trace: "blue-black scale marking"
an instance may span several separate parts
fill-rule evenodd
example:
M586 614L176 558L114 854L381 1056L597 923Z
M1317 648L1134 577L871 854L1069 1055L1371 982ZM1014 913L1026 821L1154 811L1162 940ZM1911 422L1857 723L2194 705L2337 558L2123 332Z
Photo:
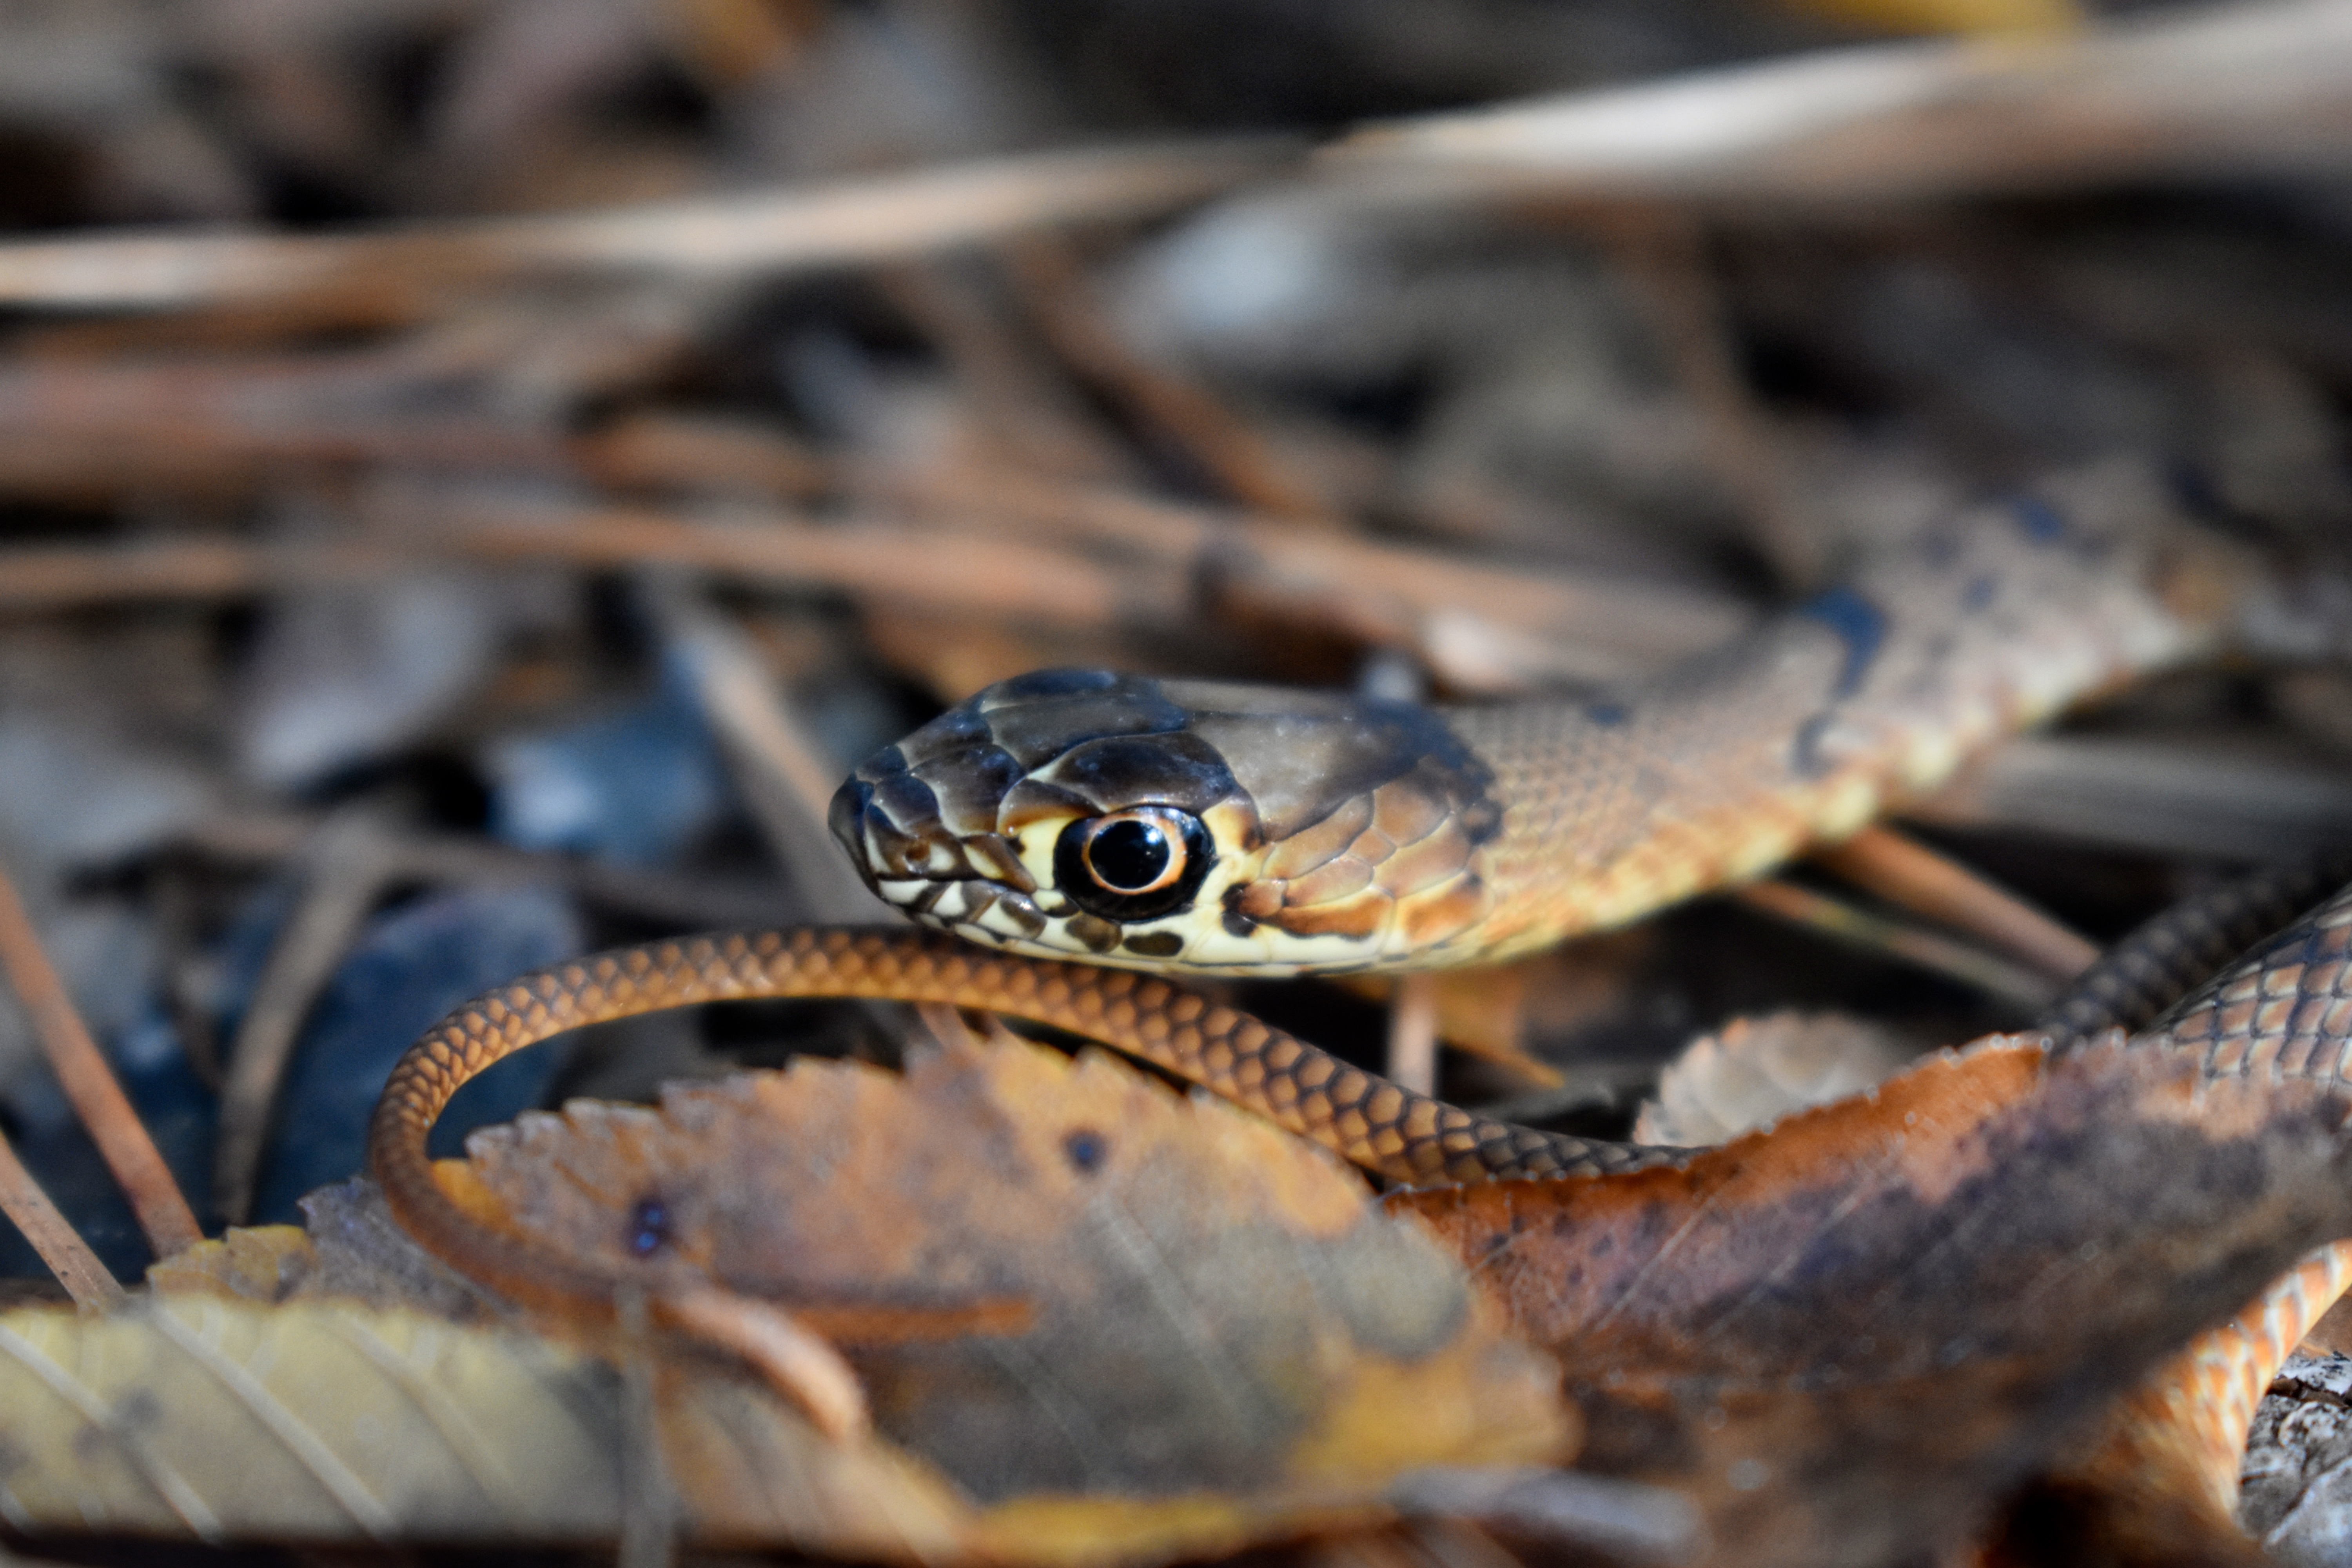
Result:
M1836 684L1831 694L1832 700L1843 699L1856 690L1885 642L1886 628L1885 613L1863 594L1847 585L1828 590L1799 607L1796 614L1828 626L1844 643L1845 658Z

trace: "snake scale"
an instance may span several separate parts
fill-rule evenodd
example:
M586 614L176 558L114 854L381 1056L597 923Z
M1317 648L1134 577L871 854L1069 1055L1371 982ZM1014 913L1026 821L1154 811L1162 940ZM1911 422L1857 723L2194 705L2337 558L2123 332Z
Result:
M1202 1085L1390 1179L1417 1184L1610 1172L1674 1157L1677 1152L1580 1139L1490 1121L1351 1067L1273 1026L1138 970L1255 974L1393 970L1499 960L1639 916L1857 828L1888 801L1935 784L1984 742L2099 689L2239 644L2313 639L2282 607L2292 597L2243 546L2198 527L2144 469L2107 467L1985 503L1862 565L1850 580L1729 647L1622 692L1447 710L1270 689L1053 670L990 687L859 767L834 801L834 830L878 894L941 932L804 930L688 939L619 951L530 974L458 1008L415 1043L392 1073L371 1128L371 1164L402 1225L446 1261L518 1300L609 1311L615 1282L481 1223L434 1178L425 1134L457 1088L502 1057L579 1025L710 999L801 996L886 997L990 1009L1099 1039ZM2334 1073L2352 1037L2352 1003L2315 1010L2226 1003L2177 1013L2152 1037L2201 1040L2210 1069ZM2210 998L2345 984L2343 962L2278 938L2198 994ZM2317 913L2326 944L2352 927L2352 897Z

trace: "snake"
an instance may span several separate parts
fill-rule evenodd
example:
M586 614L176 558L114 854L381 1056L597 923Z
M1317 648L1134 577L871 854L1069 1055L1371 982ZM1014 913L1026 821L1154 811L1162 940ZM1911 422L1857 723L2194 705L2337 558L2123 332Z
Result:
M1514 1127L1392 1083L1179 983L1182 976L1383 973L1506 961L1766 870L1939 782L1990 741L2104 689L2235 647L2313 647L2329 635L2296 613L2294 587L2246 542L2209 527L2152 468L2102 464L1980 501L1860 561L1848 578L1716 651L1617 689L1475 706L1431 706L1335 693L1080 670L1048 670L992 684L857 766L831 803L833 832L875 893L928 930L810 928L668 940L554 965L467 1002L426 1032L394 1066L370 1126L370 1164L395 1217L425 1247L474 1279L523 1303L608 1313L622 1282L484 1221L435 1179L425 1136L456 1089L498 1059L569 1028L661 1008L728 998L868 996L985 1009L1099 1040L1209 1089L1394 1183L1596 1175L1676 1159L1687 1152ZM2326 1012L2317 1038L2285 1044L2300 1022L2241 1007L2207 1044L2206 1064L2319 1073L2352 1043L2352 1019ZM2276 984L2291 956L2273 942L2198 994ZM2146 984L2109 976L2108 1001ZM2180 1038L2178 1018L2147 1037Z

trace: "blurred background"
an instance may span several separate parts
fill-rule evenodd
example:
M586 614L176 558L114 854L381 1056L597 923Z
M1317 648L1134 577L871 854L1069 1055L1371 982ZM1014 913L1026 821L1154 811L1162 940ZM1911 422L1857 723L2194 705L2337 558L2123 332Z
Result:
M82 1014L206 1223L294 1218L299 1196L358 1168L364 1118L393 1058L443 1009L521 970L600 946L722 925L882 918L824 834L824 803L848 764L988 681L1048 664L1227 675L1466 700L1627 680L1716 644L1941 509L2053 468L2116 458L2156 464L2208 514L2280 548L2325 547L2352 512L2343 422L2352 383L2352 7L2330 3L2185 9L2025 0L5 0L0 42L0 858ZM1695 1034L1769 1008L1835 1009L1885 1059L2025 1021L2057 987L2051 966L1813 868L1435 994L1445 1094L1546 1124L1622 1135L1662 1063ZM2095 942L2233 868L2352 838L2352 687L2331 670L2225 668L2166 679L2000 751L1910 814L1910 828ZM919 1027L889 1009L848 1006L652 1016L520 1058L469 1092L442 1134L574 1094L625 1095L804 1049L894 1058ZM135 1276L148 1248L15 1003L0 1004L0 1128L112 1268ZM1390 1021L1379 988L1235 986L1244 1002L1362 1062L1381 1061ZM12 1235L0 1273L41 1274Z

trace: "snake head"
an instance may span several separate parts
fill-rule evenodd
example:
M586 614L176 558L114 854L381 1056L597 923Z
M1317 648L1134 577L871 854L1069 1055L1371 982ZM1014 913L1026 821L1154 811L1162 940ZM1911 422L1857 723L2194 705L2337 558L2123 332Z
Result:
M1413 705L1273 688L1152 679L1098 671L1048 669L991 686L862 763L833 799L831 826L871 889L914 919L1013 951L1111 963L1259 974L1421 963L1487 912L1483 854L1502 823L1490 773L1433 711Z

